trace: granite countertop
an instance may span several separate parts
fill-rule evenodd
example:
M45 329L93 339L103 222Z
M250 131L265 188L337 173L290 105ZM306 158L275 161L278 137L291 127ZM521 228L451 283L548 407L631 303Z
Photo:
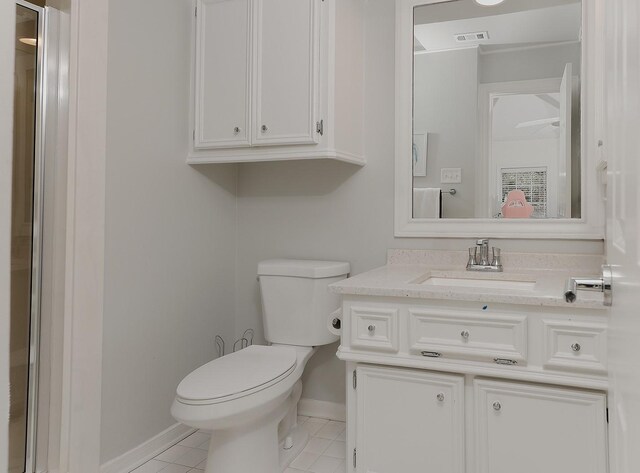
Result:
M566 302L563 295L566 280L570 277L599 277L603 257L598 255L586 255L503 253L504 273L485 273L465 271L467 252L423 250L389 250L387 265L349 278L329 286L331 292L339 294L426 299L452 300L589 309L604 309L602 293L580 291L578 298L572 305ZM430 278L440 278L518 281L529 287L511 289L482 287L459 287L444 285L428 285L422 284Z

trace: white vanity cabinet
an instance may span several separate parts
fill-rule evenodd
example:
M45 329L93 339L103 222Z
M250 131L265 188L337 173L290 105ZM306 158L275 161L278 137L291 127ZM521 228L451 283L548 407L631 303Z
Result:
M597 309L545 307L512 304L344 295L341 343L337 356L347 362L348 456L347 471L351 473L410 473L418 471L457 473L559 473L569 471L604 473L608 472L607 437L606 311Z
M477 379L474 381L475 413L475 441L478 473L563 473L569 471L585 473L601 473L607 471L607 457L606 396L602 393L548 386Z
M459 375L445 374L416 370L367 366L359 366L356 373L357 393L356 445L357 453L357 473L433 472L464 473L464 378Z
M190 163L211 163L330 158L363 165L363 29L362 0L196 0L192 100Z

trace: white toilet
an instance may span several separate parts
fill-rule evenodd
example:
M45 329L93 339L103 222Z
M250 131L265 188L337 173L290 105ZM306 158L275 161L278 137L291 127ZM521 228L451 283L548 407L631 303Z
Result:
M318 346L335 342L338 338L327 330L327 316L339 306L339 297L328 292L327 286L346 277L350 269L349 263L339 262L277 259L261 262L257 268L261 289L265 338L272 346L251 346L208 363L192 372L180 383L170 412L178 421L193 427L212 431L205 473L281 473L306 444L309 435L297 426L297 406L302 390L301 375L308 360Z

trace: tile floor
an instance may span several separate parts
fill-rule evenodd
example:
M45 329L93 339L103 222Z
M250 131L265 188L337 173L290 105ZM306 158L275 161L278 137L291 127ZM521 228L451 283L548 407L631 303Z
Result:
M298 421L300 426L309 432L310 438L306 447L293 461L284 473L346 473L346 449L345 442L346 438L345 423L323 419L299 416ZM197 431L177 444L171 447L136 469L131 473L199 473L204 471L210 435L203 431Z

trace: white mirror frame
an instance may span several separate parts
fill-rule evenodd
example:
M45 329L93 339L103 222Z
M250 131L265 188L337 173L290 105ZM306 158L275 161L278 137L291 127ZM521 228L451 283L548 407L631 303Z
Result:
M411 159L413 124L413 7L446 2L450 0L396 0L396 86L395 227L395 237L426 237L461 238L489 237L494 238L549 239L604 239L604 197L605 193L602 167L603 93L604 36L603 19L603 0L582 0L583 19L582 57L581 118L582 130L581 139L582 167L581 177L582 219L521 220L493 219L412 219L412 163Z

